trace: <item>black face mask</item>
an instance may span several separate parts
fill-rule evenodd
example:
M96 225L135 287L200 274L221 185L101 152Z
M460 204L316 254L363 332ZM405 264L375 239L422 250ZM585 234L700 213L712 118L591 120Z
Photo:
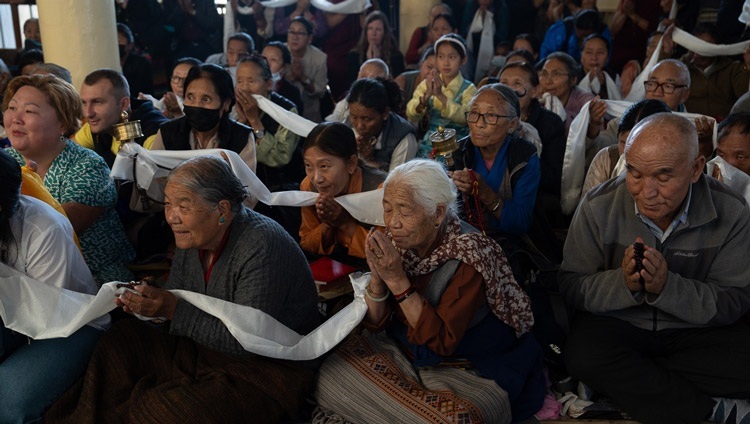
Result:
M191 128L200 132L205 132L214 128L219 124L220 118L220 109L208 109L200 107L188 106L184 106L184 111L187 121Z
M122 58L126 55L126 46L124 45L120 45L118 44L119 57Z

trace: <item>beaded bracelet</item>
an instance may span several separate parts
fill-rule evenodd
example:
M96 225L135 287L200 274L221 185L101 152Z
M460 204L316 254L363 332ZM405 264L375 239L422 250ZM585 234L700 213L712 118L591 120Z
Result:
M371 291L369 286L368 285L365 292L365 296L372 301L377 303L384 302L390 295L390 291L386 291L385 295L381 297L374 297L374 296Z
M397 303L401 303L416 292L416 288L412 285L410 285L408 289L400 294L394 296L397 302Z

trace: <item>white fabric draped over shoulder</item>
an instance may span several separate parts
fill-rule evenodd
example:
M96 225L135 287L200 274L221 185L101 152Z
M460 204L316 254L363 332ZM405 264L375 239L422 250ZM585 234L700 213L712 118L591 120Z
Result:
M617 81L613 80L611 76L608 73L604 72L606 89L609 99L614 100L622 100L622 97L619 79L619 74L617 77ZM595 95L599 95L601 88L601 84L598 79L590 80L590 72L580 80L578 87Z
M308 135L316 125L316 123L307 119L302 116L285 109L268 99L259 95L253 94L253 98L258 102L258 107L280 125L288 129L301 137L307 137Z
M266 313L254 308L183 290L171 290L177 297L220 319L245 350L262 356L291 360L309 360L321 356L339 343L359 324L367 310L364 293L370 275L351 276L355 300L306 336L299 335ZM0 262L0 314L6 327L34 339L45 339L69 336L89 322L108 313L115 308L114 298L127 289L116 287L118 282L105 283L95 296L54 287L31 278Z
M335 4L325 0L310 0L311 5L324 12L346 14L353 14L362 13L372 5L370 0L345 0L342 2ZM297 4L298 0L270 0L266 1L261 1L260 4L265 8L278 8L287 6Z
M736 168L718 156L707 163L707 175L713 176L716 169L718 168L721 174L721 180L727 185L738 192L743 195L747 202L750 203L750 176L744 172Z
M564 156L561 180L561 207L564 214L573 214L578 204L585 175L585 159L586 135L590 119L589 106L590 102L587 102L576 117L571 123L566 145ZM613 119L619 119L632 102L624 101L605 100L607 107L607 113L614 117ZM715 148L717 141L717 127L715 118L699 114L673 112L688 119L691 123L695 124L695 119L705 117L713 127L713 143Z
M135 143L124 143L116 158L110 175L116 179L134 181L134 173L139 187L146 190L160 178L166 177L170 170L183 161L196 156L209 155L221 157L222 152L225 153L235 174L242 182L249 194L263 203L273 206L292 206L297 207L313 205L318 197L317 193L305 191L293 191L271 192L242 160L236 152L220 149L169 151L170 150L150 151ZM383 226L382 189L340 196L334 199L356 219L366 224Z
M567 114L565 110L565 107L560 100L556 97L547 92L546 92L541 95L540 101L541 105L546 109L553 112L560 117L563 122L566 122Z

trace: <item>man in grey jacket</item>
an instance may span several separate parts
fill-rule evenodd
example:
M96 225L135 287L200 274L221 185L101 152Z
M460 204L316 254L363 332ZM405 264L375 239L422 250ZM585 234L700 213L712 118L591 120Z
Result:
M743 197L703 173L705 158L699 154L697 133L690 121L673 114L656 114L640 122L631 132L626 145L627 173L590 191L578 207L567 238L559 277L560 289L566 301L577 310L567 344L566 363L572 375L608 397L637 420L646 423L698 423L705 419L726 423L728 415L740 422L750 409L750 326L743 318L750 308L750 268L745 258L750 246L750 210Z

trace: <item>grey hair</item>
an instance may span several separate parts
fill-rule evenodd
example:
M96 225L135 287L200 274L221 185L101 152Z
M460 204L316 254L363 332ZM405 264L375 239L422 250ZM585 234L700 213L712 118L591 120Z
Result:
M688 155L688 160L692 160L698 157L699 151L699 145L697 133L694 124L687 119L676 114L665 112L654 114L645 118L635 125L629 135L625 145L624 154L627 154L638 137L642 135L645 131L651 131L657 129L666 135L663 139L667 141L663 147L668 148L677 147L685 151Z
M659 61L652 69L647 76L650 78L656 68L663 64L671 64L679 70L680 75L680 79L684 81L688 88L691 86L691 80L690 73L689 69L686 64L679 60L670 58Z
M506 85L501 83L495 83L493 84L485 85L478 90L470 102L471 106L480 93L491 90L500 95L504 102L508 113L512 118L520 117L520 103L517 95L513 89Z
M381 59L377 58L373 58L367 60L363 62L359 69L359 72L362 72L363 68L367 65L375 65L379 66L384 73L383 78L390 78L390 71L389 67L386 62Z
M414 159L398 166L389 173L383 185L385 191L389 185L404 186L412 196L415 203L422 207L428 214L435 215L438 206L442 205L446 207L446 217L457 217L457 208L456 204L457 190L442 164L435 161L424 159Z
M40 63L35 66L32 70L32 74L49 74L54 75L58 77L71 84L72 84L72 78L71 74L69 70L59 65L52 63L46 62L48 63Z
M191 191L210 204L218 204L222 199L230 202L232 211L236 213L242 209L243 200L248 196L242 183L225 161L219 157L206 155L192 158L181 163L170 172L167 178L167 182L182 186Z

